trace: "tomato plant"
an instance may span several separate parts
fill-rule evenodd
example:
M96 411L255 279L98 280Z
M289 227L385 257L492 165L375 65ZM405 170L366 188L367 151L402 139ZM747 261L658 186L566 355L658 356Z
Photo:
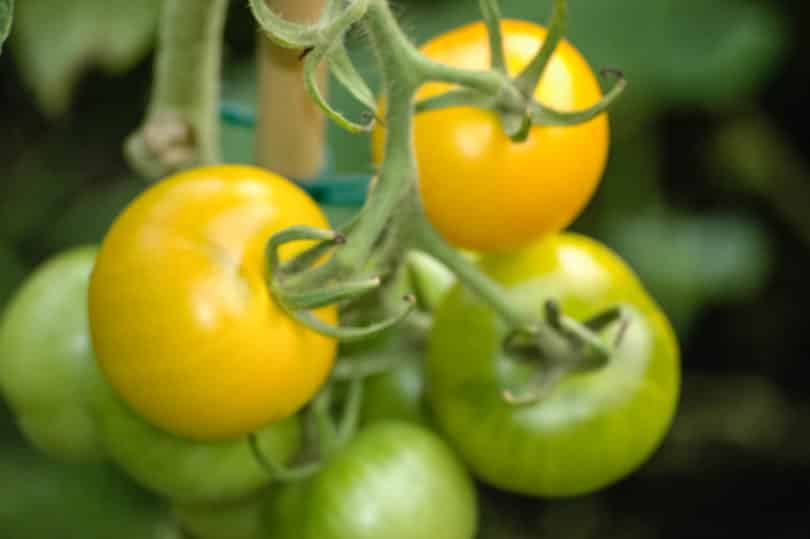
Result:
M239 436L280 418L290 416L306 403L326 377L335 353L335 342L295 322L272 299L266 283L265 242L272 233L293 225L327 226L318 206L300 189L279 176L256 167L225 165L199 168L163 180L142 194L120 215L104 239L91 280L89 306L91 335L97 358L106 378L135 411L160 427L181 436L199 439L219 439ZM328 322L336 319L335 308L320 309L317 314ZM290 256L300 244L285 246L281 254Z
M93 355L87 331L86 292L96 253L96 247L82 247L61 254L46 261L26 280L11 300L0 323L0 388L14 411L21 430L34 446L56 458L69 459L97 458L100 452L97 433L85 397L88 372L93 368Z
M418 164L420 194L427 216L443 236L457 246L480 251L502 251L515 248L551 232L559 231L574 220L594 193L605 167L609 140L608 120L605 114L575 126L532 126L527 141L513 142L504 132L495 113L470 106L425 111L416 116L414 124L415 153ZM602 94L597 80L584 58L569 42L562 41L551 58L534 95L542 103L563 110L582 109L598 102ZM490 64L487 30L483 23L475 23L446 32L430 41L420 50L432 60L469 69L486 69ZM502 27L506 66L515 75L528 64L541 46L547 34L545 27L525 21L503 20ZM447 91L447 84L429 83L418 90L417 99L433 97ZM385 131L381 128L374 131L373 154L376 162L382 161Z
M375 424L362 431L338 453L328 461L325 470L306 482L293 484L270 493L265 516L270 537L281 539L377 539L383 537L393 539L473 539L476 523L476 498L473 484L466 471L446 444L431 432L410 424L392 422Z
M560 496L583 494L603 487L629 474L648 458L661 441L673 417L679 389L679 351L669 323L629 269L611 250L593 240L572 234L554 235L512 255L487 257L481 262L483 270L507 288L509 295L527 312L541 313L544 300L554 297L566 313L584 319L619 304L628 324L605 332L611 340L622 330L623 335L607 365L593 371L569 374L553 387L547 397L534 405L517 406L504 400L501 389L519 386L535 373L531 367L507 357L500 347L506 331L491 310L471 293L457 286L438 309L430 338L428 369L430 396L436 421L479 477L500 488L533 495ZM540 375L550 375L550 370L541 370Z
M140 484L166 497L184 504L225 503L252 494L270 483L272 479L255 459L246 438L203 442L179 437L155 427L133 412L106 381L97 368L91 372L90 400L106 454ZM278 462L286 462L299 449L301 432L297 417L291 417L262 428L257 435L264 449Z

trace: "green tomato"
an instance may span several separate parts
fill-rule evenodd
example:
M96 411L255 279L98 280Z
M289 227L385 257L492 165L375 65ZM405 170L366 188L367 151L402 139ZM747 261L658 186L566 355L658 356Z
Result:
M266 539L267 535L262 524L263 497L255 496L247 499L225 504L183 505L174 505L174 516L182 528L194 539Z
M606 486L629 474L646 460L663 439L675 411L679 389L679 351L670 324L620 257L598 242L570 233L551 236L515 254L483 258L480 268L505 288L511 301L532 316L542 316L545 300L557 299L566 315L582 320L618 304L630 324L607 366L595 371L568 375L539 403L522 406L509 405L502 399L502 389L519 387L536 374L538 366L516 362L501 350L507 328L485 303L462 287L456 287L438 309L429 339L427 372L434 419L479 478L504 490L539 496L569 496L587 493ZM602 333L608 343L617 339L617 324Z
M382 373L369 376L365 379L360 417L362 425L389 420L399 420L429 425L429 411L424 394L424 369L423 364L424 346L422 336L413 335L401 328L395 328L365 341L354 343L341 343L338 360L345 365L370 365L376 363L386 364L390 367Z
M421 357L417 356L406 360L384 373L372 376L365 381L363 395L363 403L361 409L361 424L366 425L378 422L392 420L398 420L430 426L429 410L424 395L424 375Z
M307 481L291 484L270 493L265 515L269 538L282 539L472 539L475 533L477 514L475 490L469 475L447 445L433 433L416 425L392 422L375 424L362 431L331 459L320 473Z
M96 253L96 247L86 247L71 250L45 262L23 284L10 301L0 324L0 388L15 414L18 425L30 443L52 457L72 460L94 459L100 456L98 436L85 397L85 383L94 361L88 334L87 307L87 288Z
M92 373L91 400L104 448L109 457L141 485L177 502L187 504L226 503L252 494L270 483L272 479L257 461L246 438L219 441L203 442L182 438L154 427L128 408L96 368ZM298 418L294 416L272 424L257 432L260 445L267 454L278 462L287 462L300 447L301 431Z

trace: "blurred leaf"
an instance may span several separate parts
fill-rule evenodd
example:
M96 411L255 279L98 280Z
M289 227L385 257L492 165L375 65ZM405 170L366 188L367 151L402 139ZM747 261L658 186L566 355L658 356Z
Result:
M82 187L88 178L71 165L70 157L66 155L68 148L59 148L60 138L55 136L52 140L29 151L22 157L10 173L6 172L5 182L0 186L0 238L10 243L15 243L28 238L42 226L46 224L55 211L65 202L71 193Z
M682 335L686 333L694 316L706 302L737 301L748 299L761 288L768 274L772 258L768 239L756 220L743 214L720 214L701 216L677 215L662 211L651 211L616 222L607 232L608 240L629 262L653 295L660 303Z
M84 72L97 64L111 74L128 70L148 52L153 42L162 2L158 0L74 0L67 2L60 0L26 0L17 6L12 45L21 74L28 85L32 88L42 110L50 116L60 115L69 108L74 88Z
M719 454L721 459L730 451L770 457L782 461L805 460L810 441L803 430L796 429L797 421L801 419L798 408L787 397L778 385L764 377L723 373L719 375L688 375L684 380L680 408L665 443L650 465L642 469L642 473L651 475L690 476L710 471L719 472L723 465L716 459L706 458L711 454L718 455L717 446L725 447L726 451Z
M795 231L804 242L806 247L810 249L810 215L807 210L810 205L810 165L805 154L793 145L785 134L765 117L754 112L743 116L728 124L716 134L713 143L707 146L708 159L716 171L724 187L748 192L766 200Z
M0 527L3 539L42 539L46 538L83 539L179 539L171 519L158 500L127 481L117 470L106 464L68 465L51 461L24 450L0 447Z
M98 189L89 192L82 196L62 214L51 221L44 237L45 246L52 252L83 244L100 243L115 218L147 185L140 178L130 177L115 181Z
M13 0L0 0L0 53L2 53L2 46L9 34L11 27L13 15L13 9L14 5Z

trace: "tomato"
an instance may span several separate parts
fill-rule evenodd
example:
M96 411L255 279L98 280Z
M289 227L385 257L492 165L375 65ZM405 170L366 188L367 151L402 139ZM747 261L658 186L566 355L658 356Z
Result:
M225 504L185 505L174 505L175 518L189 535L195 539L267 539L262 522L263 497L255 496L245 500L239 500L233 503Z
M554 235L510 255L484 257L480 268L505 287L510 298L526 312L539 316L547 299L558 299L564 313L577 319L584 319L619 304L628 323L608 365L596 371L566 375L543 401L519 407L503 401L502 388L517 388L537 373L538 365L519 363L501 351L506 327L481 300L461 287L456 287L437 310L429 341L427 372L434 419L479 478L502 489L538 496L567 496L587 493L611 484L639 467L662 441L674 414L679 390L679 352L671 326L629 268L616 254L594 240L571 234ZM614 342L622 326L618 323L603 331L606 342Z
M0 388L14 412L22 432L34 446L53 457L68 459L87 459L99 457L100 450L92 416L84 399L87 371L93 367L93 357L87 330L86 300L88 283L96 253L96 247L82 247L63 253L47 261L28 277L7 306L0 325Z
M477 511L474 485L464 468L444 442L431 432L415 425L393 422L375 424L362 431L328 462L324 470L306 482L291 484L271 492L265 515L270 538L283 539L472 539L476 527Z
M387 372L369 377L364 385L363 402L361 413L361 423L366 424L391 420L400 420L430 426L429 410L424 395L424 375L421 357L414 357L404 361Z
M336 351L336 342L293 321L272 299L266 281L265 245L271 234L296 224L327 228L326 218L307 194L292 183L268 171L249 166L225 165L196 168L163 180L142 194L119 216L104 239L91 280L89 304L91 334L98 361L107 379L137 413L164 430L185 437L203 440L234 438L295 413L310 399L327 376ZM336 323L337 311L332 306L315 311L325 322ZM298 242L283 247L282 259L307 246Z
M373 338L357 343L341 344L339 359L346 363L359 363L382 362L389 365L389 369L382 373L369 376L364 382L364 386L360 417L362 425L391 420L399 420L429 425L429 412L424 394L424 384L423 363L424 347L415 336L411 335L403 328L397 327Z
M141 485L163 496L184 504L226 503L252 494L268 484L271 478L252 453L247 438L228 440L202 441L181 438L155 427L130 410L98 370L94 368L91 372L90 400L105 451L111 459ZM301 431L298 418L294 416L269 425L257 432L261 446L265 452L279 462L286 462L300 449Z
M533 126L527 140L521 143L511 141L505 134L496 113L471 107L454 107L425 112L415 117L414 136L421 197L427 216L441 234L457 246L485 252L514 249L546 234L560 230L572 222L590 199L604 171L609 143L608 117L603 114L586 123L569 127ZM586 61L570 43L562 41L557 48L535 93L536 99L545 105L564 111L586 108L600 100L601 92L598 82ZM487 69L490 61L487 33L484 24L479 22L443 34L427 43L421 50L429 57L443 63L470 69ZM507 67L514 76L531 60L546 36L546 29L534 23L504 19L502 28ZM381 127L373 133L372 153L377 164L383 159L384 131ZM449 89L445 84L429 83L418 92L417 99L435 96Z

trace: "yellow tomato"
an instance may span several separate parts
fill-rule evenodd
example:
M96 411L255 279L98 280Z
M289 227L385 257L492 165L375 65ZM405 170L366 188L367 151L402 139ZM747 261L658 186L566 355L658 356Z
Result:
M292 225L328 226L324 215L306 193L282 177L251 166L225 165L197 168L166 179L146 191L119 216L104 240L92 275L89 296L89 315L92 340L99 364L109 382L136 412L157 426L180 436L202 440L236 437L294 413L312 397L329 372L336 352L336 341L320 335L292 320L272 299L266 283L265 245L271 234ZM336 309L329 307L314 312L326 322L336 323ZM282 248L282 258L290 256L307 245L299 242Z
M574 220L594 193L605 167L609 142L608 116L603 114L586 123L570 127L534 126L525 142L513 142L504 133L498 116L493 112L471 107L454 107L421 113L415 120L414 138L422 203L431 222L446 239L457 246L480 251L503 251L522 246L543 235L561 230ZM570 43L563 40L556 49L536 90L535 97L540 103L561 111L579 110L594 105L602 96L598 82L586 61ZM469 69L487 69L491 63L487 33L483 23L475 23L443 34L425 45L421 51L435 61ZM529 63L546 37L546 28L530 22L503 20L502 28L507 68L514 77ZM446 84L430 83L419 90L418 99L434 96L450 89ZM383 155L384 130L378 128L373 135L373 154L379 164Z

